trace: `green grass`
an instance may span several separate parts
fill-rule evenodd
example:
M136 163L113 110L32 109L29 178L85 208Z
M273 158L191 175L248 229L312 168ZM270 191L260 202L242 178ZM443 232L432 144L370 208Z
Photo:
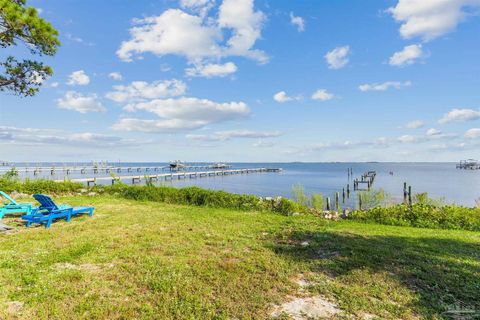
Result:
M106 196L61 198L60 202L96 205L94 217L77 217L69 223L57 222L48 230L41 227L27 229L17 223L17 232L0 236L0 318L43 319L267 319L274 304L287 301L290 297L300 295L298 287L293 280L302 273L313 285L307 289L309 294L321 294L338 304L345 316L361 317L367 313L382 319L442 318L442 312L450 305L459 303L480 309L480 233L454 230L439 230L369 224L350 221L332 222L312 216L283 216L278 214L187 206L122 199ZM24 302L23 310L15 315L9 314L7 303L12 301ZM18 219L10 217L3 220L14 226Z

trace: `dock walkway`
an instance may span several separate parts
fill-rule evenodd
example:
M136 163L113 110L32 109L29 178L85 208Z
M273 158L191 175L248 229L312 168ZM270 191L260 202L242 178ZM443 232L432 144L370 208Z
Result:
M75 179L53 180L56 182L62 182L67 181L85 183L89 186L97 184L100 181L109 181L112 185L120 181L129 181L133 184L141 182L142 180L149 181L167 180L180 179L214 176L220 176L240 174L271 172L279 172L283 170L280 168L246 168L242 169L217 170L209 171L187 171L166 173L150 174L140 175L122 176L104 177L82 178Z

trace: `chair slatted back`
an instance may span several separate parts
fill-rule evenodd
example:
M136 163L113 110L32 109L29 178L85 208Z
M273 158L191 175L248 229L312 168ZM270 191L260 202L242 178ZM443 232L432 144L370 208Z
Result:
M4 197L7 200L13 205L18 205L18 203L12 198L7 194L2 191L0 191L0 195Z
M41 194L34 194L33 196L40 204L39 210L49 210L47 211L53 210L57 210L59 209L57 205L55 203L49 196Z

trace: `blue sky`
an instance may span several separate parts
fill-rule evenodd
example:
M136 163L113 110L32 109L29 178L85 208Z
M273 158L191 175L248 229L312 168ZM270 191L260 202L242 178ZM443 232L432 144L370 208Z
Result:
M302 1L205 0L155 1L114 1L93 1L29 0L29 5L39 8L41 15L59 29L62 45L54 58L41 58L53 67L55 75L44 83L39 95L29 98L21 98L4 92L0 93L0 159L13 161L87 161L91 160L132 161L168 161L174 159L190 161L456 161L463 158L480 157L480 63L480 35L480 0ZM2 49L0 59L9 54L29 56L21 45L12 49Z

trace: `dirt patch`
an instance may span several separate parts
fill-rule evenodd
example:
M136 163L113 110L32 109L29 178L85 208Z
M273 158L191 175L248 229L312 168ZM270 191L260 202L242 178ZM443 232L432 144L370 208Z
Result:
M24 303L19 301L11 301L6 303L7 305L7 313L11 315L17 315L22 312L24 305Z
M295 320L305 320L314 318L328 319L333 317L341 312L337 305L327 300L322 296L314 296L312 297L304 297L302 298L298 297L283 304L275 307L271 315L274 319L281 316L287 316Z
M54 269L61 270L69 269L72 270L77 270L93 272L97 272L102 270L111 268L114 266L112 263L108 264L91 264L87 263L78 265L69 263L58 263L54 265Z

